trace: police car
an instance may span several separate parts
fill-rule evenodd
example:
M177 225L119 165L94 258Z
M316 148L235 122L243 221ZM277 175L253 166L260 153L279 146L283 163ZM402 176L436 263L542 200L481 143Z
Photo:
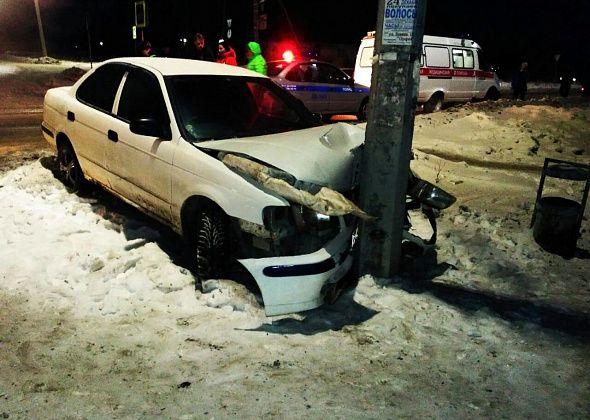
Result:
M268 62L268 76L286 90L302 101L311 112L327 117L337 114L354 114L361 120L366 120L367 108L369 97L369 88L355 83L350 76L332 64L314 60L299 60L289 61L281 60Z

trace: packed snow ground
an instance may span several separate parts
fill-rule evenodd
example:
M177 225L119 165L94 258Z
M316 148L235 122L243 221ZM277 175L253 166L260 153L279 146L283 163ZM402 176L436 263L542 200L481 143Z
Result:
M99 190L85 196L69 194L51 172L55 162L49 152L36 153L41 159L24 160L16 154L7 165L0 165L0 416L12 418L183 418L270 417L293 418L503 417L518 418L587 418L590 411L589 353L590 273L588 221L584 219L577 257L567 260L544 251L534 242L528 225L539 179L539 168L546 155L587 164L590 117L587 102L539 101L531 103L504 102L469 105L416 118L413 168L421 175L457 195L457 204L441 214L438 246L424 257L408 261L402 274L390 280L365 276L335 304L301 314L267 318L255 295L240 285L226 279L209 281L203 293L195 290L193 277L178 258L178 239L164 228ZM549 191L576 197L579 186L554 184ZM427 225L416 215L412 218L417 230L428 233Z
M68 193L49 171L50 157L12 170L0 177L1 270L0 317L0 412L14 418L152 417L181 418L224 417L324 417L367 418L433 416L583 417L588 408L588 341L551 329L543 329L525 316L519 321L496 312L493 306L472 298L454 302L419 288L419 283L402 278L390 279L361 278L357 288L346 293L337 304L294 316L266 318L253 295L238 284L223 280L208 282L207 293L195 292L191 275L173 262L157 243L163 237L156 225L105 212L103 194L87 199ZM459 260L481 250L473 249L453 252Z

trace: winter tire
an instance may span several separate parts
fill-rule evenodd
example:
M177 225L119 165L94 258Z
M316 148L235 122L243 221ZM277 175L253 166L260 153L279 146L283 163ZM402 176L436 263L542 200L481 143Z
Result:
M84 184L85 179L73 148L69 143L65 142L60 144L57 155L58 161L58 169L60 178L68 190L75 193L81 190Z
M195 241L196 273L197 281L201 282L208 279L221 278L226 271L224 268L228 265L227 258L227 238L223 215L219 210L212 210L209 209L198 212L195 233L196 236Z
M443 99L442 95L438 94L435 94L425 103L424 107L424 111L427 113L437 112L441 111L443 103Z
M487 100L495 101L499 99L500 97L500 92L495 88L490 88L487 92L485 98Z
M366 121L368 116L368 105L369 99L365 98L362 102L360 106L359 110L357 114L357 119L360 121Z

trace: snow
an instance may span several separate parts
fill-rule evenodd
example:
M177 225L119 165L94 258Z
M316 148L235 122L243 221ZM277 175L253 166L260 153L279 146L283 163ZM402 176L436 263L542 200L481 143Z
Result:
M213 297L204 298L194 289L194 279L189 271L172 263L169 256L153 242L160 237L157 231L144 226L122 232L118 226L96 213L93 208L93 200L86 200L68 193L60 182L38 161L21 167L0 178L0 199L4 204L0 224L11 228L0 233L0 247L5 250L0 257L3 288L32 295L31 305L48 305L80 315L121 316L137 315L156 310L165 312L170 306L180 313L193 314L206 306L225 306L245 310L249 304L243 302L237 303ZM222 284L209 288L227 293Z
M535 102L500 102L468 105L416 117L413 169L422 177L457 195L458 203L441 213L437 246L425 255L408 261L403 272L393 278L361 277L357 286L345 291L337 302L312 311L274 318L266 317L257 297L242 285L225 279L207 281L201 292L194 289L194 279L175 253L176 238L156 223L99 190L83 195L70 194L53 174L54 160L51 152L11 157L8 165L0 166L0 416L12 418L226 418L230 417L345 418L449 417L586 418L590 410L589 356L590 272L588 221L584 219L576 257L569 260L542 250L533 240L529 224L542 162L546 156L588 164L590 113L587 102L567 102L541 99ZM547 185L549 193L579 199L580 188L575 182ZM416 230L428 237L428 223L418 214L411 215Z

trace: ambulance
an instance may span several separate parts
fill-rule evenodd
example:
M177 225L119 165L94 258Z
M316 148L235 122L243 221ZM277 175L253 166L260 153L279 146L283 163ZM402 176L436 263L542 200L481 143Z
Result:
M484 99L495 100L500 97L500 90L499 79L495 73L484 68L480 46L472 40L424 35L420 65L420 77L418 103L423 105L424 111L429 112L439 111L443 104L465 102ZM370 87L374 52L375 32L369 32L361 41L355 63L354 79L356 83Z

